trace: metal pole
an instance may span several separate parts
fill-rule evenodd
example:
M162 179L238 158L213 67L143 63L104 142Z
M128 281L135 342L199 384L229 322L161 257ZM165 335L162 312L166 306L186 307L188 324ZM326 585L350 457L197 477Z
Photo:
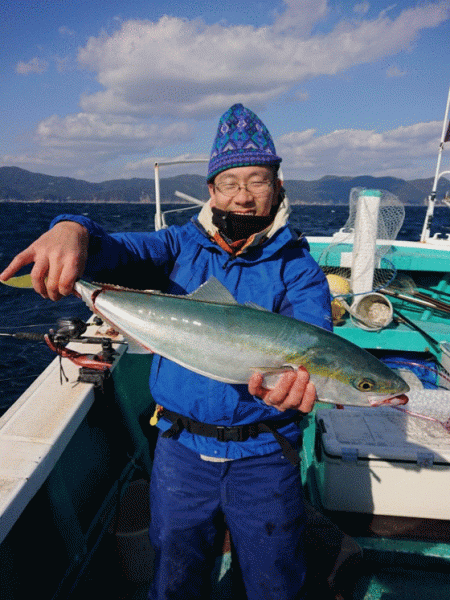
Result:
M428 204L420 241L425 242L429 239L431 224L433 216L438 182L441 175L440 170L441 161L445 138L449 124L448 119L450 104L450 87L449 90L446 108L443 124L440 144L436 169L432 191L430 196L428 196Z
M156 208L155 217L155 230L158 231L162 229L161 212L160 188L159 173L159 165L156 161L154 166L155 180L155 204Z

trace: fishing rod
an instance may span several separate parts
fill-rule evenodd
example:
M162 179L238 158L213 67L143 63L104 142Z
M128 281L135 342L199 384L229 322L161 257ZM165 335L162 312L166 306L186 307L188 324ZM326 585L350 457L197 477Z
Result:
M10 333L0 332L0 337L10 337L21 340L28 341L44 341L44 335L46 335L42 333L28 332L18 332Z
M58 328L55 332L53 329L49 329L50 334L55 341L62 344L73 342L89 344L100 344L112 342L112 338L107 336L100 337L88 336L83 336L88 327L87 323L78 318L62 318L57 321ZM28 341L45 341L46 333L17 331L15 332L0 332L0 336L7 337L12 337L16 339ZM96 317L96 324L99 325L103 322ZM118 340L113 343L118 343L125 344L125 341Z
M450 309L450 303L443 301L439 298L436 298L428 293L421 292L418 288L414 280L410 276L403 274L399 274L390 284L383 286L387 289L406 294L418 299L423 300L435 305L437 307L442 307L445 311ZM434 290L428 287L428 291L436 294L450 296L450 295L440 290Z
M394 306L393 310L394 314L412 328L422 334L424 338L432 344L437 350L441 351L439 342L432 336L422 328L413 321L407 317L401 312L396 308Z
M400 300L406 301L412 304L414 304L430 310L437 310L446 314L450 314L450 305L438 301L433 299L424 299L403 294L394 290L385 288L381 288L378 290L382 293Z
M107 372L112 366L113 360L117 353L112 346L113 341L111 337L105 336L101 337L85 336L83 335L87 329L88 324L78 318L64 318L58 320L58 327L57 331L50 329L48 333L41 333L20 331L8 333L0 333L1 337L11 337L19 340L45 342L49 348L55 352L61 357L67 358L79 366L90 370ZM65 347L72 342L87 344L101 344L101 352L94 356L78 352ZM126 344L128 342L120 340L114 340L114 343ZM101 324L102 320L95 316L96 324Z

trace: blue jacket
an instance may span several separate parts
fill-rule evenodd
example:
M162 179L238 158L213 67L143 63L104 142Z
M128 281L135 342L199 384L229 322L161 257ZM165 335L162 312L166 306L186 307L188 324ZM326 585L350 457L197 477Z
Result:
M88 228L90 235L89 256L85 275L102 281L134 287L160 289L173 294L191 293L212 276L216 277L240 303L253 302L269 310L300 319L330 330L332 326L329 289L324 274L309 253L308 243L285 224L262 244L249 248L244 254L234 257L221 248L208 236L197 218L182 226L150 233L125 233L108 235L98 224L83 216L61 215L52 224L62 220L74 220ZM154 356L152 364L150 387L154 400L166 408L201 422L226 426L246 424L269 419L286 419L296 411L282 413L250 395L245 385L232 385L215 381L190 371L160 356ZM216 457L236 458L269 453L280 448L271 433L262 433L257 438L241 442L222 442L209 438L193 435L184 431L180 434L179 441L200 454ZM293 443L298 437L298 427L291 423L279 431ZM162 418L157 425L165 431L171 424Z

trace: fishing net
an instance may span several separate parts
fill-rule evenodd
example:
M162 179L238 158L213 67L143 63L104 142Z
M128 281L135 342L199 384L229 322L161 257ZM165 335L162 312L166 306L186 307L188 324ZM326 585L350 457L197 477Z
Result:
M397 271L390 259L392 252L392 245L388 242L395 240L404 221L405 211L404 207L396 196L390 192L382 190L369 191L362 188L352 188L349 201L349 216L343 228L333 236L331 244L323 251L319 259L319 263L327 276L334 299L333 308L336 324L346 311L359 320L356 324L373 329L381 328L387 321L388 313L392 308L388 300L382 297L376 299L360 298L388 287L395 277ZM357 313L350 308L358 301L359 305Z

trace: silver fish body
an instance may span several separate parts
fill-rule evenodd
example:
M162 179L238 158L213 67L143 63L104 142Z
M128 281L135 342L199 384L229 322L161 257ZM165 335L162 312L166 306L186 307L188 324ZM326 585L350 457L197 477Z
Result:
M106 285L98 285L80 281L76 283L76 290L92 311L121 333L128 340L150 351L161 355L197 373L216 380L232 384L246 384L255 370L266 375L266 386L271 387L269 377L303 366L308 370L320 400L349 405L376 405L387 402L402 403L408 400L396 401L395 397L406 393L410 389L403 379L369 353L348 341L320 327L249 305L238 304L227 290L213 277L195 292L187 296L174 296L152 291L137 291Z

